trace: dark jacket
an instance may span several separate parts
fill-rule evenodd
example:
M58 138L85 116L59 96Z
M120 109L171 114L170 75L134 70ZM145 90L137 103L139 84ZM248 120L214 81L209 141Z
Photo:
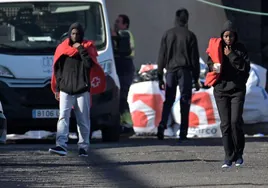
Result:
M117 34L117 36L113 36L112 38L113 44L113 49L115 61L116 69L118 75L121 76L125 76L130 75L130 77L133 77L133 72L134 74L135 69L132 57L130 56L132 52L131 45L131 41L130 43L131 37L128 31L122 30L120 30Z
M227 91L240 88L241 89L245 89L247 80L248 80L250 68L250 61L245 47L242 43L238 42L238 36L236 30L233 25L230 21L227 21L224 25L221 35L222 38L225 31L232 31L235 35L235 40L232 46L231 45L232 52L227 56L223 54L223 62L221 66L221 72L220 76L218 80L214 86L216 90L223 91ZM208 64L210 71L212 71L213 63L209 57L208 59ZM222 47L224 52L225 43L223 41L223 45Z
M114 53L115 57L129 57L132 52L130 40L130 35L128 31L120 30L117 34L117 36L112 36L113 46Z
M56 79L57 87L57 91L62 91L72 95L77 94L79 94L88 91L90 87L90 83L89 78L88 69L90 69L92 65L92 60L82 45L78 47L78 54L72 57L66 56L61 56L58 63L56 64L54 68ZM80 36L83 36L83 31L81 25L74 24L70 27L70 31L75 28L80 32Z
M196 81L199 79L200 71L199 55L198 46L197 40L195 34L189 30L184 26L177 25L177 26L169 30L163 35L159 52L158 63L158 68L159 80L163 74L163 69L166 68L167 72L172 72L176 71L181 68L189 69L192 71L194 80Z

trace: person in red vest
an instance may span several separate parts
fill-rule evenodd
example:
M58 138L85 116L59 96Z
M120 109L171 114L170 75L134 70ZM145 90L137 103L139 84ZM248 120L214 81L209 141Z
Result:
M234 161L236 166L241 166L243 163L243 153L245 145L245 139L243 129L243 119L242 117L246 91L246 83L249 77L250 65L250 61L245 47L242 43L238 42L238 34L231 21L227 21L224 25L221 35L221 38L214 38L210 39L209 46L207 50L208 55L209 55L207 63L210 71L207 76L206 81L206 85L213 86L214 88L214 95L221 121L220 128L221 128L223 144L225 152L225 159L222 168L226 168L231 167Z
M75 23L70 26L69 33L69 38L65 39L57 48L55 52L54 58L53 71L51 83L51 88L57 100L59 100L59 107L60 113L57 125L56 147L50 148L49 152L53 154L63 155L63 156L67 154L67 145L69 130L69 121L71 110L74 109L78 127L79 139L78 144L79 152L79 156L87 156L88 146L89 148L90 128L90 114L91 98L90 94L94 94L103 92L106 86L105 75L103 70L97 62L97 56L98 56L96 48L92 41L83 40L84 32L82 25L79 23Z

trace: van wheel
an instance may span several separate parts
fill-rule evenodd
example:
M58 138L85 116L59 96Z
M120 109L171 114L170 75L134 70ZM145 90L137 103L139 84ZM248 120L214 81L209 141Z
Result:
M112 126L106 126L102 128L102 141L105 142L118 142L120 138L121 130L120 121L120 117L119 115L115 117L115 120Z

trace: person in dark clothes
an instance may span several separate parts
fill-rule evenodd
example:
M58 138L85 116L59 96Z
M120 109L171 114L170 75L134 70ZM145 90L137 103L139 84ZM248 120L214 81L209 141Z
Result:
M192 83L193 79L197 91L200 89L199 80L200 70L199 55L197 39L194 33L189 30L187 26L188 24L189 14L186 9L179 9L176 13L175 27L167 31L162 38L159 54L158 63L158 72L159 86L161 90L165 89L165 99L162 114L162 118L158 128L157 136L160 140L164 139L164 131L167 127L167 123L169 115L171 111L172 106L175 101L177 86L179 86L181 95L180 101L181 113L180 140L186 140L187 138L189 120L189 115L192 93ZM166 86L163 80L163 71L164 67L167 71L166 76Z
M246 90L246 83L249 76L250 66L250 61L245 46L241 43L238 42L238 35L231 21L227 21L224 25L221 35L221 42L218 48L219 48L222 54L222 62L220 68L214 67L215 63L220 63L218 62L213 62L210 56L208 57L208 61L207 63L210 71L213 71L219 73L219 77L213 85L214 87L214 95L219 113L221 121L220 127L222 134L222 139L225 152L225 159L222 168L227 168L231 166L233 161L237 167L243 164L243 152L245 145L245 141L243 129L243 117L242 117L245 98Z
M79 140L78 144L79 152L79 156L87 156L88 146L89 148L90 128L90 78L89 73L91 68L94 63L93 59L97 58L89 55L98 53L97 52L94 45L89 41L83 41L84 31L80 23L75 23L70 26L69 33L69 38L67 39L57 47L54 58L52 84L53 88L55 85L55 98L60 101L59 107L60 113L57 126L56 147L50 148L49 152L53 154L63 155L67 155L67 145L69 130L69 120L72 107L74 110L78 126ZM90 54L90 51L95 52Z
M121 13L117 18L114 25L114 29L112 32L113 45L116 68L117 74L119 78L120 84L120 104L119 109L121 117L122 134L128 134L132 135L134 132L128 104L127 100L129 89L132 83L134 76L135 69L133 61L135 54L135 48L134 37L132 33L129 29L130 24L130 20L128 16Z

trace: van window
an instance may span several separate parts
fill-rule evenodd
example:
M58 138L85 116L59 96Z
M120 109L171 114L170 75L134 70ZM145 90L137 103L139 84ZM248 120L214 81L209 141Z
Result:
M106 46L106 39L105 26L102 7L101 4L93 2L77 2L73 3L61 2L52 2L48 3L44 2L35 2L31 3L0 3L0 52L15 53L33 54L47 53L49 54L54 52L57 45L66 38L68 37L68 30L70 25L75 22L80 22L83 26L85 30L85 39L94 40L98 50L104 49Z

